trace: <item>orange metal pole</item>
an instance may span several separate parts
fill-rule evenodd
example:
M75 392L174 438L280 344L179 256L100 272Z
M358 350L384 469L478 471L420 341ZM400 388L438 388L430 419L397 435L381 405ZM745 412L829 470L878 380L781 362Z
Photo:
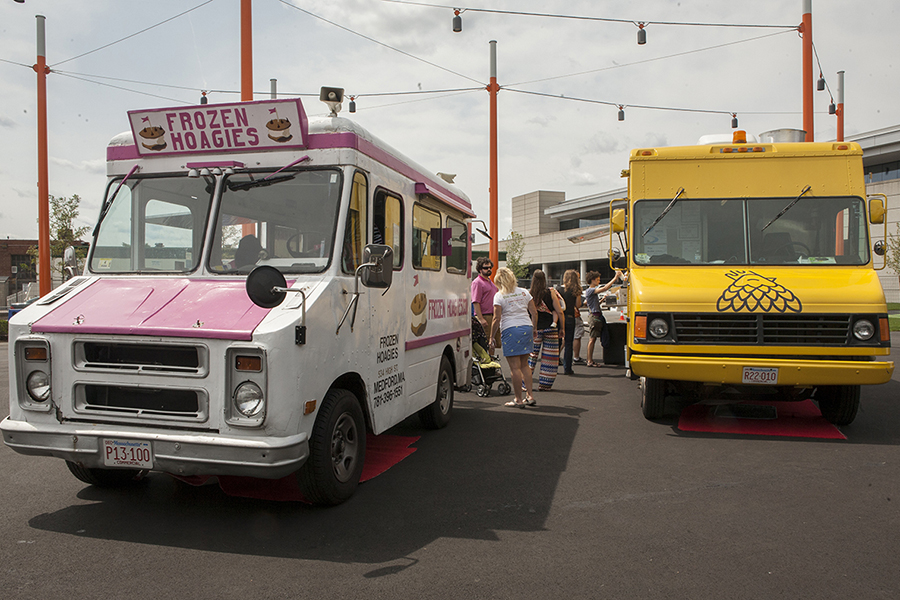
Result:
M490 83L487 89L490 95L490 145L489 149L490 159L490 181L489 198L490 208L489 231L491 238L489 246L489 256L495 268L492 275L492 280L495 276L499 265L498 228L498 155L497 94L499 90L496 75L496 41L490 41L491 70L490 77Z
M52 280L50 248L48 158L47 105L46 75L50 70L46 67L44 26L46 18L42 15L36 15L37 23L37 62L33 67L37 74L38 152L38 216L39 232L38 255L39 281L39 296L44 296L52 290Z
M802 87L803 95L803 128L806 132L805 141L814 142L813 92L813 59L812 36L812 17L811 12L812 0L803 0L803 12L801 29L802 41L802 58L803 64L802 73L803 83Z
M837 93L838 97L836 110L837 122L837 141L839 142L844 141L844 71L838 71L838 84Z
M241 0L241 101L253 101L253 75L252 52L252 11L251 0Z

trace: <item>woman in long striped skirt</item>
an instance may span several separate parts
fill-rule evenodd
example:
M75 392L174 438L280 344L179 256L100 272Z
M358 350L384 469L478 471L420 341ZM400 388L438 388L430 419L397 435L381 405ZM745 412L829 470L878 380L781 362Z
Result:
M533 373L539 359L541 364L538 378L538 390L543 391L550 391L554 382L559 368L560 326L564 323L563 310L557 293L547 286L546 278L542 270L536 270L532 276L531 293L538 312L538 325L535 330L533 350L529 357L528 364ZM549 324L542 328L541 320Z

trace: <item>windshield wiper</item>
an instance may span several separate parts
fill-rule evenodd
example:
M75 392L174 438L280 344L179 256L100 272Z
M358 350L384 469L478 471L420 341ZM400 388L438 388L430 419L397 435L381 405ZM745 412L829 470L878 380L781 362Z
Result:
M96 237L101 223L108 212L115 198L122 187L132 175L140 169L140 165L134 165L124 178L119 183L115 190L107 202L103 206L96 225L92 233L92 237Z
M269 186L294 179L297 173L264 179L253 180L242 182L233 182L229 181L227 185L230 191L244 191L252 188Z
M801 192L797 197L786 206L770 221L760 230L764 231L777 220L781 217L802 198L803 195L810 191L811 186L807 185Z
M649 227L643 232L642 237L646 236L664 217L671 209L675 204L678 199L685 191L683 187L678 190L675 196Z

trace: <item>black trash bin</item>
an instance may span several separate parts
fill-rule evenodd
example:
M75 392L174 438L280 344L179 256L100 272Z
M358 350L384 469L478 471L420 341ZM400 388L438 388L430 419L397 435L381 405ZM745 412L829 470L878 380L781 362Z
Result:
M603 349L603 363L607 365L625 365L625 350L627 331L627 325L624 323L607 323L610 339L610 343L609 347Z

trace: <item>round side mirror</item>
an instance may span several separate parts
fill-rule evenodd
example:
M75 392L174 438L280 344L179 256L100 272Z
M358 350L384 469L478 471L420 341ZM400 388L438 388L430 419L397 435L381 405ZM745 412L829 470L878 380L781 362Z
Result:
M879 241L875 242L873 250L876 255L880 256L884 256L886 252L886 249L883 241L879 240Z
M273 308L281 304L286 296L286 292L276 290L275 288L286 288L286 280L280 271L271 266L263 265L254 268L248 276L246 282L246 289L248 296L255 305L265 308Z

